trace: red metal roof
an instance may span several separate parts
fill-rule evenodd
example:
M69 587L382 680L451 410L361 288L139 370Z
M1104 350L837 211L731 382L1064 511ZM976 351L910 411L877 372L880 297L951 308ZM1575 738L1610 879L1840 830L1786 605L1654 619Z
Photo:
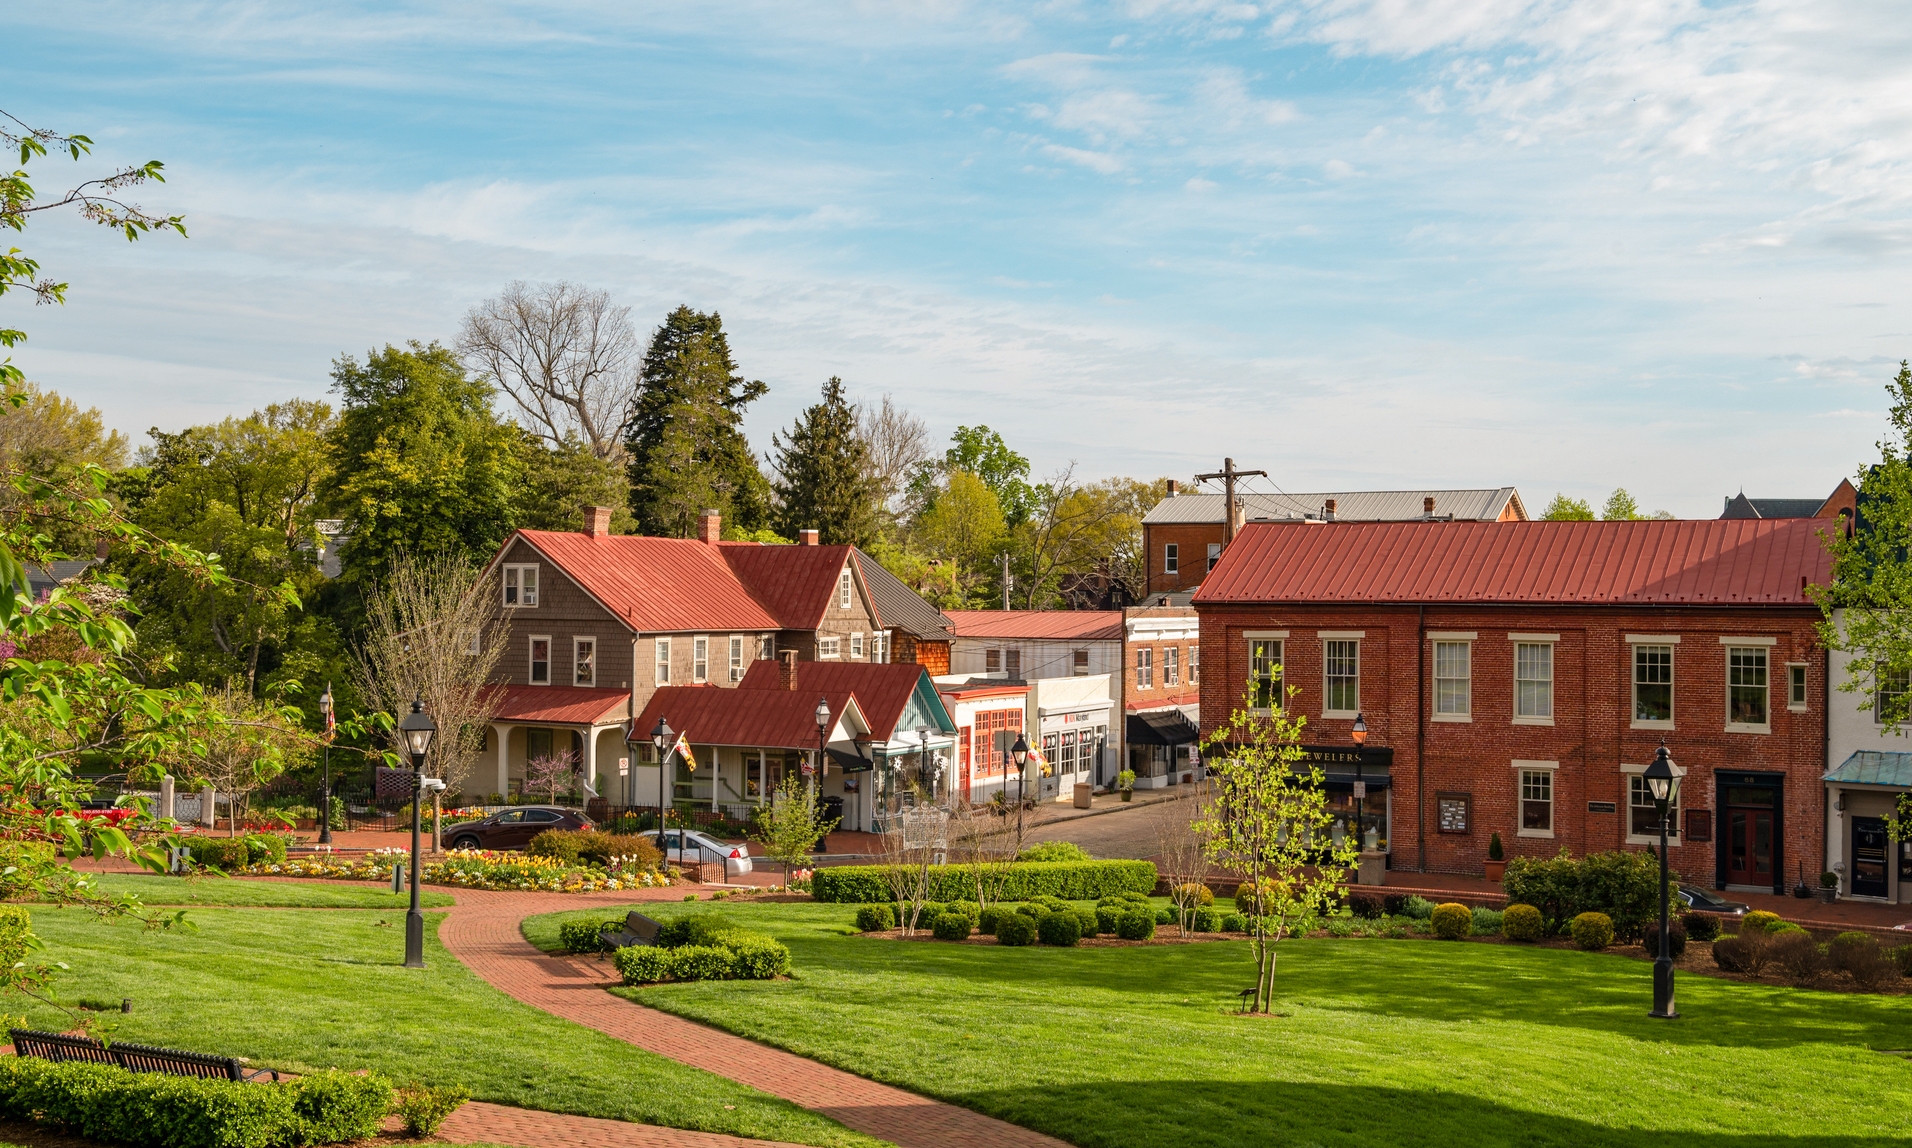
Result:
M1122 611L1091 611L975 610L971 611L944 611L952 621L956 635L961 638L980 638L1113 640L1120 641L1124 635Z
M765 545L754 543L721 543L716 549L741 584L776 618L783 629L816 630L833 599L840 572L855 550L848 546Z
M506 685L492 688L504 691L494 720L513 722L537 722L586 725L615 720L622 721L628 714L629 690L551 686Z
M1702 520L1622 522L1247 524L1193 597L1194 604L1266 602L1542 602L1572 604L1807 604L1800 583L1829 584L1830 560L1818 535L1828 524L1811 518L1786 520Z
M724 560L730 546L713 547L700 541L625 535L593 536L585 533L523 530L518 533L626 624L641 632L679 632L705 629L770 631L783 628L779 618L750 592ZM791 552L802 547L759 547L765 551Z
M767 748L815 749L818 741L814 711L819 695L828 700L834 719L857 733L866 732L861 707L852 693L822 690L716 689L693 686L674 686L658 688L635 724L639 730L652 730L661 717L671 728L686 735L691 744Z
M875 740L890 741L918 685L928 674L916 663L797 662L796 689L782 692L810 695L813 709L815 696L854 695ZM761 660L752 663L738 687L740 691L777 690L781 688L780 664L774 661Z

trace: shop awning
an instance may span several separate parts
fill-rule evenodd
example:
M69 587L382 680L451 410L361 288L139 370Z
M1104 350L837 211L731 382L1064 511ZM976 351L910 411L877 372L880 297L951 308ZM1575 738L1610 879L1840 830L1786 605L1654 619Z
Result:
M1834 783L1872 785L1912 789L1912 753L1862 750L1854 752L1840 765L1822 776L1823 781Z
M1199 742L1199 728L1178 710L1148 711L1126 716L1126 741L1132 745L1139 744L1173 746Z
M845 773L870 772L873 768L873 760L853 753L829 748L827 752L830 759L839 765L841 772Z

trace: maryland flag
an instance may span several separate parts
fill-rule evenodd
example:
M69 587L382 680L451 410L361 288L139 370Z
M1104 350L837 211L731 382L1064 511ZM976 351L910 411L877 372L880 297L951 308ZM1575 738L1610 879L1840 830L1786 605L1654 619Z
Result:
M674 749L681 757L690 771L696 771L698 766L686 734L680 733Z

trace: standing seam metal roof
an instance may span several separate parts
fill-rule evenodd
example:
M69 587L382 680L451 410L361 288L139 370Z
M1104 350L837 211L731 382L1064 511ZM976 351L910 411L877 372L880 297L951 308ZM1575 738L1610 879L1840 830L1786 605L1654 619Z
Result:
M1422 517L1425 497L1436 498L1435 514L1461 520L1496 521L1511 502L1519 502L1516 487L1485 489L1386 491L1280 494L1238 493L1247 519L1294 520L1322 515L1327 499L1335 499L1337 521L1398 521ZM1161 499L1143 518L1144 525L1221 523L1224 519L1224 494L1196 493ZM1524 507L1518 508L1518 518L1525 520Z

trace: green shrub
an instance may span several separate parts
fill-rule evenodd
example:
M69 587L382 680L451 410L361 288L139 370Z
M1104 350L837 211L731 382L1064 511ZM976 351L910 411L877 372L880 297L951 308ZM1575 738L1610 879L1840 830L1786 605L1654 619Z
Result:
M1711 942L1719 937L1721 930L1720 918L1712 913L1697 912L1686 914L1681 918L1690 939L1702 942Z
M1080 935L1084 938L1093 938L1101 931L1097 911L1092 909L1076 907L1069 911L1077 919Z
M625 985L658 983L670 979L673 950L644 946L629 946L618 949L614 954L613 963Z
M1153 938L1156 926L1154 913L1144 910L1138 909L1121 916L1117 922L1116 935L1125 940L1144 941Z
M0 904L0 967L11 968L24 959L33 944L31 930L32 922L29 910L25 906Z
M1800 987L1809 987L1821 981L1829 969L1828 958L1816 940L1802 928L1795 932L1780 935L1772 940L1773 959L1793 984Z
M1430 923L1436 936L1445 940L1456 940L1472 935L1472 914L1467 906L1456 903L1444 903L1431 910Z
M1224 914L1212 907L1201 907L1194 910L1191 921L1191 928L1197 932L1212 933L1222 931L1224 919Z
M1063 947L1075 946L1081 938L1080 918L1073 912L1053 912L1037 921L1038 936L1042 944Z
M656 939L657 947L672 948L693 945L707 947L718 945L725 936L738 932L742 927L720 912L711 911L690 914L663 923Z
M447 1118L470 1098L470 1092L461 1086L431 1087L413 1082L396 1091L392 1108L403 1120L406 1134L416 1137L434 1136Z
M1620 851L1593 854L1577 860L1564 851L1550 859L1517 857L1508 862L1503 884L1510 901L1531 904L1541 911L1549 935L1563 930L1571 918L1583 912L1600 912L1613 921L1620 940L1635 940L1647 924L1657 918L1659 897L1658 862L1649 853ZM1668 881L1678 881L1674 873Z
M1356 935L1356 920L1351 917L1337 917L1329 918L1326 924L1326 930L1331 937L1338 938L1347 938Z
M1177 922L1177 913L1170 907L1161 907L1154 910L1154 920L1157 925L1168 925Z
M1115 934L1120 917L1133 910L1133 906L1123 902L1117 902L1109 905L1099 906L1095 911L1097 922L1097 931L1102 934Z
M1902 976L1912 977L1912 943L1895 947L1886 954L1893 960Z
M1149 905L1153 902L1148 894L1134 891L1123 891L1103 896L1097 900L1097 907L1108 905L1125 903L1130 904Z
M1238 887L1234 897L1236 910L1246 916L1260 915L1264 911L1263 907L1269 899L1275 886L1273 879L1265 876L1251 881L1245 881Z
M194 865L232 871L242 867L249 862L249 851L245 846L242 839L194 835L186 839Z
M1035 844L1023 849L1017 856L1017 861L1046 863L1061 862L1084 862L1093 860L1092 856L1083 848L1071 842L1057 841Z
M1668 953L1671 958L1677 960L1684 955L1688 937L1687 932L1679 920L1673 920L1667 932ZM1656 920L1648 925L1642 937L1642 944L1648 956L1657 957L1659 950L1659 924Z
M888 904L861 905L857 911L855 920L856 926L860 931L867 932L888 930L896 927L896 916L893 905Z
M1050 912L1064 912L1072 910L1073 906L1070 901L1059 897L1048 895L1041 895L1029 899Z
M564 952L579 954L600 952L604 946L600 933L619 931L623 925L622 920L608 920L583 919L563 922L559 927L559 942Z
M300 1077L292 1107L303 1127L301 1139L306 1144L331 1144L365 1139L379 1135L384 1117L391 1111L394 1097L392 1086L383 1078L373 1074L358 1075L337 1070L321 1070Z
M239 840L243 842L246 852L245 863L254 865L281 864L287 859L287 844L285 838L275 834L249 834Z
M947 911L947 905L940 903L927 901L917 910L916 927L921 928L928 928L938 916ZM909 912L908 907L899 905L899 920Z
M1778 937L1789 935L1806 934L1807 930L1796 923L1781 921L1767 927L1765 931L1769 937Z
M1035 918L1020 912L1005 914L998 919L996 934L999 944L1011 946L1026 946L1034 943L1037 935L1037 922Z
M1401 910L1403 915L1418 921L1426 921L1430 920L1435 907L1433 903L1416 895L1409 895L1404 899Z
M1038 920L1043 916L1047 915L1049 911L1046 907L1038 903L1026 902L1015 905L1014 913L1028 917L1033 920Z
M1497 831L1491 834L1487 855L1489 861L1504 861L1504 851L1501 839Z
M973 925L979 921L981 912L981 905L973 901L953 901L948 904L946 911L960 913L967 917Z
M934 918L931 928L932 934L936 939L947 941L962 941L968 938L973 928L969 916L959 912L946 912Z
M1845 972L1854 961L1867 961L1877 956L1879 944L1870 934L1855 930L1839 933L1828 943L1827 954L1830 966L1836 971Z
M977 920L977 928L979 932L988 935L996 935L998 922L1005 915L1014 911L1002 905L991 905L981 910Z
M1381 918L1385 912L1385 899L1369 894L1351 893L1346 896L1347 907L1356 918L1371 920Z
M1046 895L1072 900L1091 900L1112 893L1130 891L1145 894L1155 888L1158 878L1153 862L1129 860L1065 862L1019 862L1010 867L1001 895L1006 900L1023 900ZM865 903L894 900L884 866L834 866L816 870L811 892L817 901L839 903ZM965 865L931 866L929 896L942 902L972 896L977 885L972 867Z
M1763 910L1755 910L1747 913L1740 919L1739 932L1743 934L1749 931L1760 932L1765 932L1769 930L1770 926L1784 923L1778 914Z
M792 965L788 946L770 936L758 934L743 934L730 937L725 944L734 959L732 975L738 979L770 979L788 974Z
M730 978L736 969L735 955L729 947L714 945L685 945L671 950L671 958L669 968L671 978L678 981L718 980Z
M1502 934L1510 940L1526 942L1537 941L1544 935L1545 923L1539 910L1532 905L1517 903L1508 906L1502 913Z
M530 855L553 858L574 865L578 864L585 834L566 830L545 830L535 835L525 847L525 852Z
M1202 906L1212 906L1215 901L1215 894L1207 885L1200 883L1186 883L1175 887L1172 893L1172 899L1176 904Z
M1587 911L1574 917L1570 925L1571 934L1576 945L1585 951L1598 951L1611 945L1614 939L1614 927L1611 918L1601 912Z
M1503 925L1503 911L1477 906L1471 909L1472 921L1472 930L1475 935L1494 935L1500 933Z

